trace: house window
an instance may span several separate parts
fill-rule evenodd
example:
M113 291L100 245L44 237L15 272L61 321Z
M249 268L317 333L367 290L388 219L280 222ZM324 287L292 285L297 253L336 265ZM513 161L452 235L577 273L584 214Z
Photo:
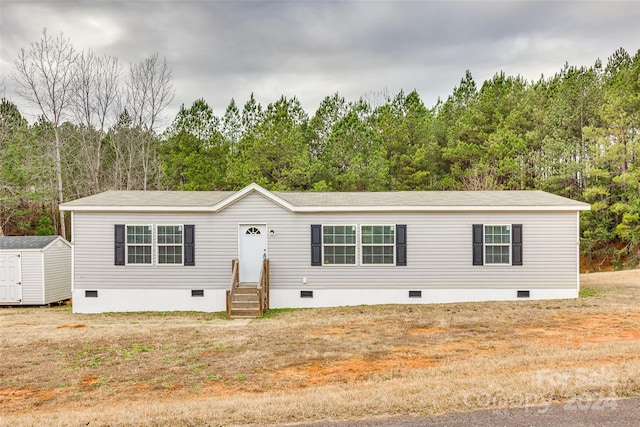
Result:
M356 265L357 246L360 245L360 265L364 266L381 265L390 265L407 266L407 226L402 224L396 225L350 225L344 226L312 224L310 237L311 249L311 266L334 265ZM480 243L477 252L474 239L474 256L478 251L481 264L483 249L482 236L483 230L482 225L474 225L474 237L477 233ZM357 231L360 227L360 239L357 238ZM514 248L516 247L514 238Z
M356 225L325 225L323 228L323 259L325 265L356 265Z
M511 242L511 225L485 225L484 228L485 264L510 264Z
M126 238L127 264L141 264L143 265L152 263L152 225L126 225Z
M158 265L164 265L168 264L175 265L182 265L183 261L183 225L157 225L157 247Z
M362 260L362 265L394 265L395 234L395 226L391 225L362 225L361 230Z
M114 265L122 266L127 265L153 265L153 247L155 243L155 265L168 265L195 266L195 225L136 225L114 224ZM155 238L153 235L155 229Z

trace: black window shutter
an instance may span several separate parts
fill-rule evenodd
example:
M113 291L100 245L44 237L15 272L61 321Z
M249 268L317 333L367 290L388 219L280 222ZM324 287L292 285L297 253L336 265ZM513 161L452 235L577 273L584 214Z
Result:
M311 225L311 266L322 266L322 229L321 225Z
M195 225L184 225L184 266L195 266L195 256L194 233Z
M115 265L125 265L125 248L126 242L125 229L125 225L119 224L114 225L115 231L114 239L115 245L114 251Z
M483 265L483 224L473 224L473 265Z
M396 225L396 266L407 266L407 256L406 233L406 225Z
M522 242L522 224L512 224L512 265L523 265Z

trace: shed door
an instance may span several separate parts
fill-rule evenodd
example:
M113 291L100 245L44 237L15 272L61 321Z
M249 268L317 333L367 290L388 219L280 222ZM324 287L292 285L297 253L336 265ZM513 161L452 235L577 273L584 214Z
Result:
M22 298L21 285L21 262L20 253L0 253L0 302L20 302Z
M242 224L239 228L239 251L240 273L240 282L258 282L259 280L263 259L266 258L267 242L266 225L262 224Z

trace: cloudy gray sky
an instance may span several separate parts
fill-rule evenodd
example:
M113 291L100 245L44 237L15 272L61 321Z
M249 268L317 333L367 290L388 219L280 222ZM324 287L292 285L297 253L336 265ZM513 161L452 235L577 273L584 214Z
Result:
M620 46L633 54L640 48L640 1L346 1L310 1L118 0L0 0L0 78L4 75L4 95L24 110L24 102L16 95L11 77L18 50L39 39L44 26L52 36L64 32L78 49L116 56L123 64L135 63L156 52L165 57L174 71L176 98L165 118L170 121L181 104L189 105L198 98L203 97L220 117L233 97L241 107L252 92L264 106L283 95L298 98L307 112L312 114L324 97L338 92L348 100L355 100L365 94L417 90L427 106L433 106L438 97L446 98L469 68L478 84L502 70L509 75L521 75L530 80L555 74L567 62L571 65L592 65L598 57L604 61Z

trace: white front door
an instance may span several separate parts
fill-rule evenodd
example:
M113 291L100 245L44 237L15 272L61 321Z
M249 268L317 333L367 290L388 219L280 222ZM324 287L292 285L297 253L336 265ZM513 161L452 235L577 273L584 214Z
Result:
M0 255L0 302L20 302L22 299L21 284L21 259L19 253L4 253Z
M267 244L267 234L266 225L262 224L241 224L239 228L239 257L240 267L240 282L258 282L259 280L263 259L266 258Z

